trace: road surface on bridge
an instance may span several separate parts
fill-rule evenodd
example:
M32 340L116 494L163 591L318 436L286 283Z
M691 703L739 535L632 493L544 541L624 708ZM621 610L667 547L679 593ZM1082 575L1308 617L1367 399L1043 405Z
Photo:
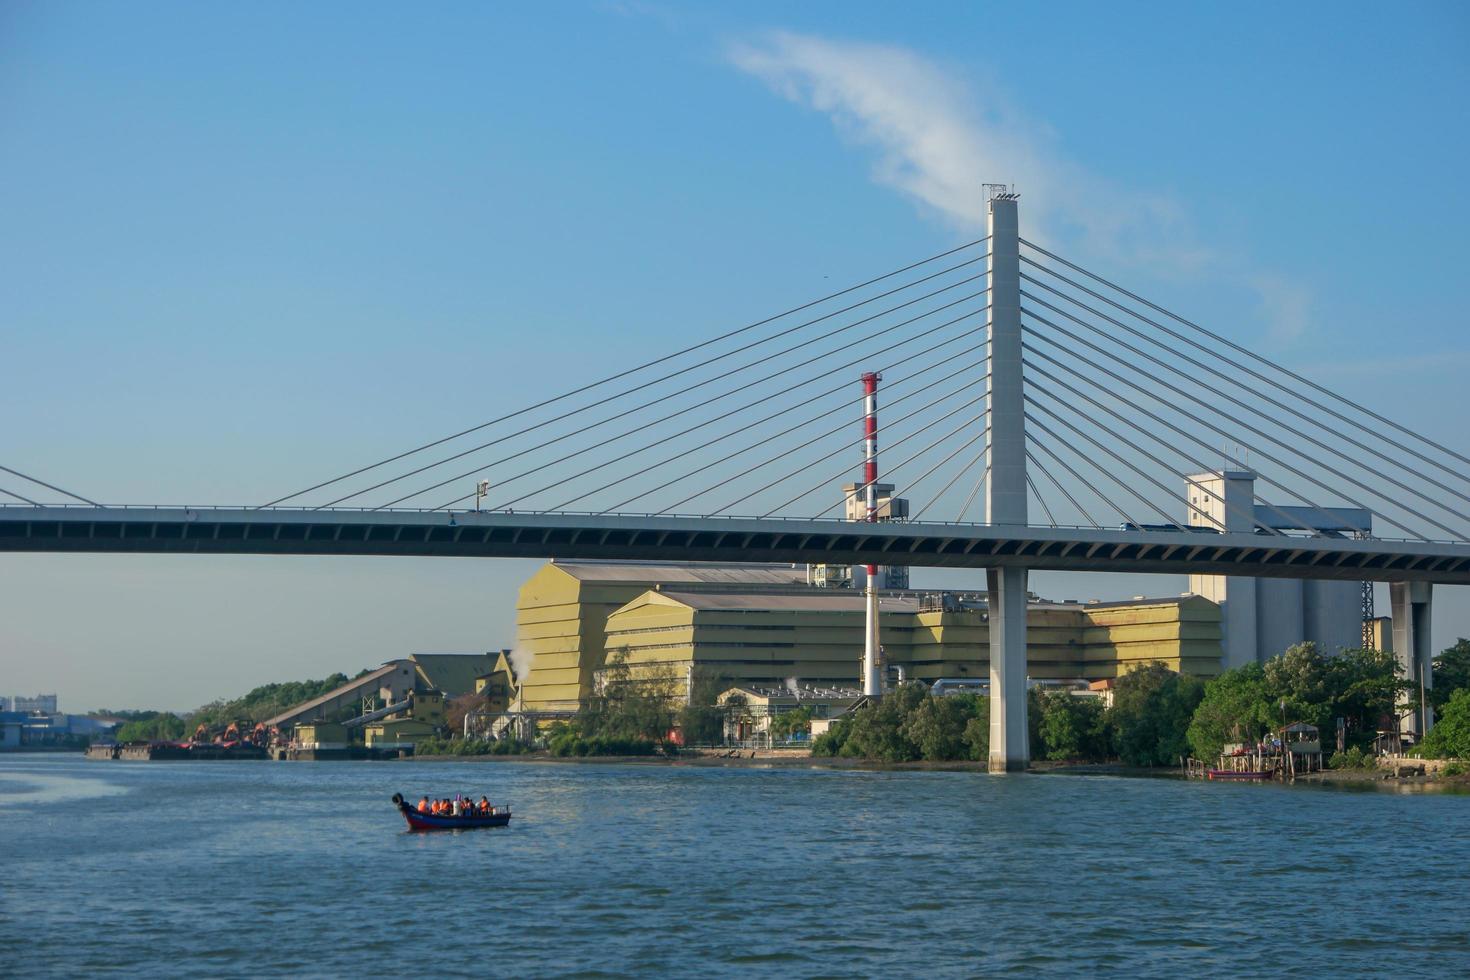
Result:
M1197 574L1470 584L1470 545L1382 540L1187 531L886 522L878 524L810 520L477 512L160 507L13 507L0 507L0 552L32 552L550 558L733 562L829 562L981 568L1005 564L1040 570Z

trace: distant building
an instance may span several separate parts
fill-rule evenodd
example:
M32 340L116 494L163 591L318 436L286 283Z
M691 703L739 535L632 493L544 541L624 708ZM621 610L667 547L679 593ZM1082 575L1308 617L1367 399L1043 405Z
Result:
M1313 642L1327 654L1362 646L1361 582L1208 575L1190 575L1189 589L1221 606L1223 665L1228 668L1266 660L1301 642ZM1224 470L1193 475L1186 488L1189 526L1240 533L1305 532L1342 537L1360 537L1372 534L1372 512L1358 508L1277 505L1260 501L1255 492L1256 474L1247 470Z
M340 750L360 741L372 748L403 748L440 730L445 725L447 700L489 689L491 699L507 703L517 695L505 650L492 654L416 654L404 659L393 660L318 697L302 703L264 721L265 727L291 733L296 748L320 752Z
M38 694L33 697L14 696L10 700L10 707L11 711L26 713L38 712L48 714L56 714L58 710L58 695L54 694Z
M843 715L864 699L861 689L854 687L821 688L783 685L774 687L737 687L724 691L717 699L717 703L726 710L725 732L727 739L744 740L768 735L772 721L781 714L803 708L809 710L814 723L819 720L825 721Z
M0 711L0 750L18 748L21 744L25 716L18 713L6 711Z

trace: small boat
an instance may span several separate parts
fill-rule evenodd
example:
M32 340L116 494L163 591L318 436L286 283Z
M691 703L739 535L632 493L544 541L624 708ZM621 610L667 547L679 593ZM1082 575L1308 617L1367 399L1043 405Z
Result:
M1256 770L1238 771L1215 769L1210 769L1207 773L1208 780L1233 781L1263 781L1272 779L1274 775L1274 770Z
M395 793L391 800L404 816L411 831L452 830L507 826L511 818L511 811L509 807L493 807L488 815L443 816L420 813L403 798L401 794Z

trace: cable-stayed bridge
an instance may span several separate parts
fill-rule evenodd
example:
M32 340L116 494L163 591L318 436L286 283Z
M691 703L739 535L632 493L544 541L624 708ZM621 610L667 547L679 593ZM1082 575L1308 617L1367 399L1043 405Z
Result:
M0 551L556 557L809 562L986 568L991 591L992 763L997 769L1025 764L1025 601L1028 570L1057 569L1391 582L1397 647L1421 672L1427 662L1430 585L1470 583L1470 459L1020 236L1016 196L993 192L987 236L506 414L383 457L259 504L236 507L108 505L1 465ZM881 436L865 423L859 375L881 375ZM878 478L889 482L885 501L913 501L911 512L877 506Z

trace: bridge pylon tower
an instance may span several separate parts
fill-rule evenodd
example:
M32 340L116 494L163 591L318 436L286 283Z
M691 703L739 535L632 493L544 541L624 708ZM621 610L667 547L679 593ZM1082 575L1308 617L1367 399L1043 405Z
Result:
M989 261L989 307L987 319L988 419L989 472L986 481L986 524L1025 527L1028 523L1024 392L1023 387L1018 194L992 186L988 203ZM1022 771L1029 765L1029 742L1026 708L1026 656L1027 572L1024 567L1004 564L987 571L990 681L990 737L988 767L991 772Z

